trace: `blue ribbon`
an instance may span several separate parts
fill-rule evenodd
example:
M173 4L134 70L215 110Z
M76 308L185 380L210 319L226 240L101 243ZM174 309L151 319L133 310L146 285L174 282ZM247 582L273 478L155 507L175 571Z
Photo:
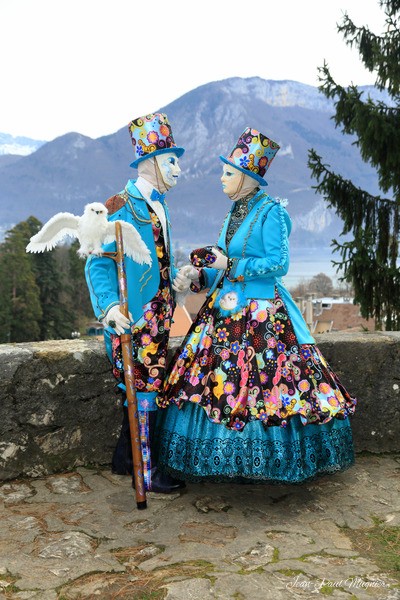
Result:
M151 193L150 199L153 201L158 201L163 204L165 203L165 194L161 194L159 191L154 188Z

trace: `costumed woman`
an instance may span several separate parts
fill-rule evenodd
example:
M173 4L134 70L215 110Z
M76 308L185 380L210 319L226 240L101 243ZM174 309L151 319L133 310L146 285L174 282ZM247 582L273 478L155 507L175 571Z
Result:
M197 284L200 289L209 288L206 300L172 361L165 387L164 410L160 413L158 463L160 468L181 479L190 480L284 483L300 483L318 476L346 469L355 463L349 417L354 413L356 400L349 395L318 349L299 310L281 280L289 268L289 240L291 221L283 201L271 197L260 188L267 185L265 174L279 149L278 145L257 130L246 128L228 157L220 157L223 162L222 187L233 203L222 227L216 247L199 249L191 253L192 264L198 268L198 283L180 276L181 290Z

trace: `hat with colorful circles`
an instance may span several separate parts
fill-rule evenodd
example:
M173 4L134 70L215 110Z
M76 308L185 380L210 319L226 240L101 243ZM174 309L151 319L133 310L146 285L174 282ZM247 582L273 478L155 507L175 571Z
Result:
M280 147L279 145L255 129L247 127L241 135L235 146L227 158L220 156L220 159L227 164L230 164L247 175L255 179L260 185L265 186L269 184L264 180L264 176Z
M164 152L173 152L179 157L184 153L184 149L176 146L173 136L171 127L166 114L160 113L154 113L132 120L129 125L129 129L136 159L129 165L136 168L140 162L148 158Z

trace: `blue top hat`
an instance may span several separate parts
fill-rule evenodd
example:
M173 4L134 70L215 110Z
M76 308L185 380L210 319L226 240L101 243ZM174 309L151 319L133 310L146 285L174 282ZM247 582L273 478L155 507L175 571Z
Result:
M160 113L154 113L132 120L129 126L134 152L136 158L129 166L136 168L140 162L150 157L166 152L173 152L179 157L184 153L184 149L176 146L172 133L172 130L166 114Z
M276 154L280 148L280 146L255 129L247 127L239 138L237 143L227 158L220 156L220 159L227 164L230 164L244 173L255 179L260 185L265 186L269 184L264 180L264 176Z

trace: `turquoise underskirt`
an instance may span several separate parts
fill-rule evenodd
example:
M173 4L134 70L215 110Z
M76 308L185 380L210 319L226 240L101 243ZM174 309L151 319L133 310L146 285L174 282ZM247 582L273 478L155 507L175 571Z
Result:
M275 426L265 428L259 420L248 423L241 432L231 430L222 425L210 421L204 409L200 406L186 401L180 410L175 404L159 411L158 434L158 467L178 478L195 482L204 481L249 483L296 484L315 479L320 476L345 470L354 464L354 455L351 426L348 418L341 420L333 417L327 424L313 424L301 425L300 415L294 415L288 422L286 428Z

